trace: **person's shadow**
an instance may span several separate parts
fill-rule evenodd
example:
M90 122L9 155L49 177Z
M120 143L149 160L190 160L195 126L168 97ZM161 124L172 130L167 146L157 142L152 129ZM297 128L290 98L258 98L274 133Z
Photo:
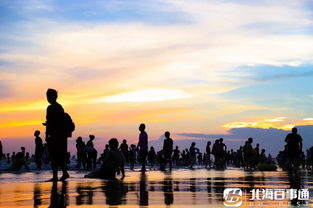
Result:
M51 188L50 204L49 208L63 208L67 207L68 203L67 186L67 182L63 180L62 185L61 191L62 192L58 193L58 184L57 182L53 182L52 189Z

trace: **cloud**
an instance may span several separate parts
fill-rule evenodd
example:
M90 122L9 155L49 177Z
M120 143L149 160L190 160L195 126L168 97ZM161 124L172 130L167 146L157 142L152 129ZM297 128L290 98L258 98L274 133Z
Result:
M0 77L0 90L1 88L0 94L0 98L3 99L7 98L12 96L13 93L12 88L8 82L6 81L2 81ZM1 76L1 72L0 74Z
M263 129L273 128L287 130L289 130L295 126L302 125L311 125L313 119L308 118L299 120L293 119L289 119L285 117L273 117L271 118L263 118L258 120L252 121L237 121L226 124L222 126L229 129L246 128L265 128Z
M254 122L257 118L247 117L238 114L248 112L255 117L258 111L268 109L281 113L279 108L270 108L271 101L254 104L249 103L237 97L224 99L217 95L260 81L250 79L249 74L255 73L257 78L263 70L255 71L245 71L240 67L261 65L279 66L283 68L287 65L298 66L312 63L313 47L313 36L307 31L313 26L310 12L303 1L295 3L291 1L280 3L261 1L254 3L242 1L180 1L156 1L152 6L148 4L107 1L82 9L86 3L65 4L66 7L48 2L33 1L34 10L26 9L27 13L23 14L23 5L15 9L21 20L10 19L10 30L2 34L9 41L1 48L0 59L8 63L18 63L18 66L5 65L0 67L0 79L7 82L7 87L13 89L14 97L7 102L1 102L1 111L31 111L44 109L44 93L47 88L54 87L60 91L61 103L67 106L79 115L84 114L89 122L100 120L98 113L103 117L110 112L124 112L130 107L127 105L109 104L113 101L141 101L129 99L129 93L141 93L148 89L158 88L176 90L163 93L164 105L171 104L171 108L196 108L185 117L200 125L203 132L213 122L217 130L224 131L219 125L233 121ZM158 93L148 91L151 96L150 101L160 100ZM170 97L183 98L176 102L166 102ZM274 97L278 100L280 106L282 93L275 93ZM91 105L90 101L98 99L103 103ZM125 13L130 3L133 9L130 13ZM287 77L280 70L276 77ZM151 116L151 113L140 112L136 114ZM135 13L141 13L132 17L131 22L126 19ZM152 109L163 102L159 101L151 106ZM152 120L167 122L166 118ZM150 14L143 12L149 6ZM168 127L178 128L176 123ZM184 128L188 129L191 124L185 124ZM101 11L113 10L110 14ZM132 122L139 117L132 116ZM38 120L30 115L30 120ZM179 113L170 117L179 117ZM261 99L271 100L265 96ZM97 12L92 9L98 7ZM48 7L41 5L46 3Z
M284 140L287 134L291 132L289 131L273 128L264 129L262 128L237 128L235 129L230 129L227 134L210 134L188 133L176 133L176 135L189 138L189 140L182 141L181 145L189 146L192 141L196 141L199 147L204 151L204 148L208 140L213 141L219 138L224 138L225 142L229 149L231 148L236 149L243 145L246 140L250 137L254 139L253 143L254 147L259 142L261 150L263 147L266 151L266 152L271 154L275 157L279 151L283 150L285 144ZM304 151L312 146L313 146L312 135L313 137L313 125L305 125L303 126L297 126L298 132L303 138L303 149Z
M132 92L128 92L110 96L102 98L98 98L92 101L93 102L97 103L106 102L112 103L125 102L151 102L162 101L180 99L192 97L192 95L187 93L180 90L175 90L156 88L152 88L154 89L146 89Z

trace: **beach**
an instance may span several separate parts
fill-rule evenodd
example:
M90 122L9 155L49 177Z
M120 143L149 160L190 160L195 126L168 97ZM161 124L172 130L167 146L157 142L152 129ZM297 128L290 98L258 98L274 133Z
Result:
M257 200L251 201L251 190L259 188L268 189L288 189L292 187L305 188L312 189L312 183L310 182L311 173L307 171L301 171L296 175L291 176L286 172L282 171L268 172L249 172L238 169L228 169L224 171L209 170L197 168L193 170L187 169L179 169L163 172L155 170L148 171L144 174L138 171L133 171L127 170L125 179L112 181L96 179L91 179L83 178L87 171L70 171L71 178L65 182L54 183L45 181L51 177L51 173L47 170L16 173L4 172L0 174L0 207L66 207L179 207L226 207L223 203L223 191L227 188L239 188L244 192L241 207L251 207L251 202L255 202L252 207L292 207L290 200L286 199L279 202L271 200L263 200L261 206ZM300 206L305 207L310 206L311 201L306 201Z

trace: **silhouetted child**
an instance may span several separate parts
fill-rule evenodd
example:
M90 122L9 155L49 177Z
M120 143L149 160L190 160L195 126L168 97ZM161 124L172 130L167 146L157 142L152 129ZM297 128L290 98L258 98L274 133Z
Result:
M116 138L112 138L109 142L109 146L110 150L106 155L102 164L101 168L87 175L86 177L94 178L98 178L111 179L109 180L115 179L116 174L120 172L122 173L122 179L123 177L124 179L125 175L124 169L125 159L123 155L118 149L118 142Z
M42 165L42 159L43 149L43 145L41 137L39 137L40 133L40 131L36 130L34 134L35 138L35 162L38 169L40 170Z
M156 157L156 153L153 146L152 147L151 145L150 150L148 154L148 161L150 164L151 170L153 168L155 163Z

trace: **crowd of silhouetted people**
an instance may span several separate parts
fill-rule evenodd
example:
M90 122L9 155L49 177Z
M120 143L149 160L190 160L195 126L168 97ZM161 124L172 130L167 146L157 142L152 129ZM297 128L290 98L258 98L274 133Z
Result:
M302 137L297 133L297 129L293 128L291 133L287 135L285 140L286 144L284 150L279 152L275 159L257 144L253 145L253 138L249 138L238 150L228 149L222 138L216 139L214 142L208 141L204 152L200 152L196 142L192 142L189 148L181 149L176 145L174 149L174 142L169 131L164 132L164 140L162 149L157 151L153 146L148 147L148 137L145 124L140 124L139 131L138 144L128 144L125 138L120 145L116 138L111 138L99 155L94 145L95 135L89 135L89 139L86 144L81 136L76 139L76 155L71 156L67 149L67 138L71 137L72 133L75 129L75 125L69 114L65 113L64 109L57 101L58 94L56 90L49 88L46 94L47 99L50 104L47 109L46 120L43 124L46 128L45 137L44 143L38 130L34 131L35 154L31 155L22 146L19 152L10 154L8 153L4 154L2 145L0 140L0 162L10 164L8 170L17 171L24 167L27 171L29 168L29 163L34 162L39 170L41 169L43 164L50 164L53 172L53 177L49 180L54 181L58 181L58 168L62 170L63 176L59 179L63 181L70 177L67 170L69 163L75 162L75 168L83 170L92 171L85 177L110 178L114 178L118 173L125 177L124 168L127 165L133 171L138 163L141 167L141 171L146 172L148 167L152 170L158 169L162 171L176 167L188 167L193 169L195 165L220 170L230 167L244 168L246 170L257 170L260 164L274 165L275 162L284 170L296 170L301 166L304 168L312 168L313 164L313 147L307 150L306 155L302 150Z
M302 138L297 132L296 128L292 128L292 133L288 134L285 140L286 144L284 150L279 152L276 158L266 153L265 149L261 149L259 144L253 145L253 139L249 138L238 150L228 149L222 138L215 140L213 144L209 140L203 153L196 147L196 142L192 142L189 149L181 149L176 145L174 149L174 142L170 135L169 131L164 132L165 137L162 150L156 151L152 145L148 150L148 136L145 130L145 125L141 124L139 128L140 132L138 144L128 144L126 138L119 144L118 140L114 138L110 139L99 156L93 142L96 136L89 134L89 140L85 143L82 137L76 138L76 155L71 156L68 151L65 160L67 165L71 163L73 168L82 170L93 171L86 177L93 177L114 178L116 173L121 173L124 177L124 167L127 166L130 170L134 170L136 165L141 165L141 171L152 170L162 170L183 167L194 168L194 166L222 170L228 167L234 167L243 168L246 170L257 170L258 164L276 164L284 170L297 169L300 167L312 169L313 163L313 147L307 150L305 154L302 150ZM9 170L16 171L22 168L29 169L29 164L33 162L40 171L42 164L48 164L51 162L48 145L43 142L40 136L40 131L36 130L34 134L35 139L35 154L30 155L22 146L19 152L8 153L4 154L1 142L0 147L1 163L5 163L10 164Z

